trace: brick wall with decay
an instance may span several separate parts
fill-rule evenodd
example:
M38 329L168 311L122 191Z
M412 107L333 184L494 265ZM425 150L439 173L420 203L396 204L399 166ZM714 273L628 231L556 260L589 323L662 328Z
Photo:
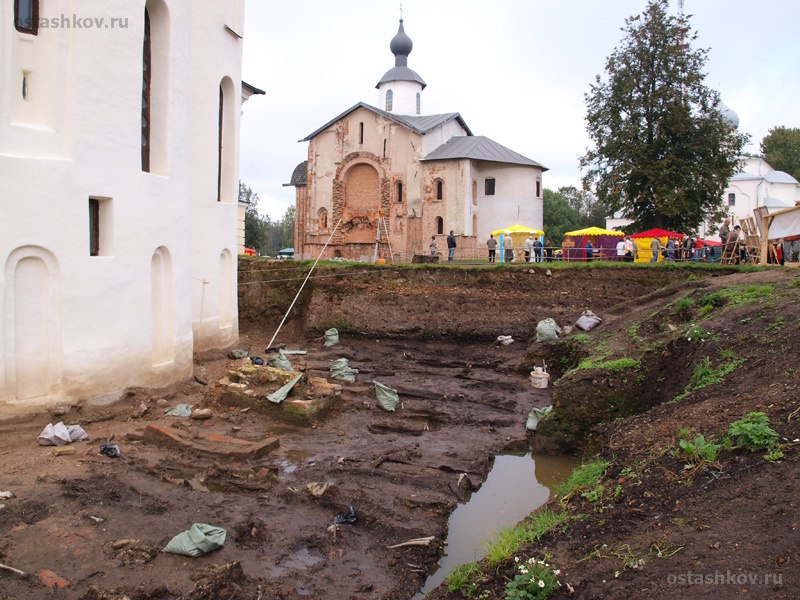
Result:
M341 257L358 260L371 260L374 256L379 223L382 212L380 257L389 259L389 249L395 260L410 260L415 253L427 254L430 237L437 234L439 226L437 219L442 219L441 249L445 247L444 239L451 228L460 236L473 234L471 216L465 216L465 189L462 161L421 163L422 135L366 109L359 108L313 138L309 144L307 186L297 188L296 256L316 259L329 239L329 244L322 254L323 258ZM443 199L437 199L436 180L443 181Z

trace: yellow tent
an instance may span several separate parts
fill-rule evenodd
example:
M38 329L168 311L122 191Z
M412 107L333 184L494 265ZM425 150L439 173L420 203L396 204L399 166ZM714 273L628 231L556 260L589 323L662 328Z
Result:
M543 235L544 231L516 224L505 228L492 231L491 234L496 237L502 235L511 237L517 256L522 256L522 252L526 238L530 235L536 238ZM498 254L504 252L503 248L498 248ZM522 260L520 257L518 260Z
M588 228L567 232L563 235L568 236L598 236L602 235L613 236L624 236L624 233L618 231L610 230L605 229L597 227L590 227Z
M492 236L498 236L502 234L511 234L514 238L514 234L537 235L542 235L544 232L541 230L520 225L512 225L512 226L491 232Z

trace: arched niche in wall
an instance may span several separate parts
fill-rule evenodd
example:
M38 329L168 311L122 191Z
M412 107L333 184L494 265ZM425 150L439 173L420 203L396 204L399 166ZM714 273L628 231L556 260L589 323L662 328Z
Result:
M152 360L153 366L161 366L173 362L175 349L173 265L169 250L163 246L156 249L151 258L151 315L152 337Z
M5 360L3 378L4 397L12 401L24 402L48 399L54 392L61 379L62 351L61 337L60 272L58 261L49 250L36 246L24 246L12 251L5 264L5 289L3 301L3 317L2 340Z

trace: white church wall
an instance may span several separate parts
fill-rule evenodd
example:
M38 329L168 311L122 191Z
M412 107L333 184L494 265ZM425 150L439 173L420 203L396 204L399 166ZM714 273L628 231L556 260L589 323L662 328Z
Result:
M542 229L543 219L543 200L536 197L536 179L542 177L541 169L500 163L480 163L475 172L479 199L478 204L478 235L479 239L488 238L490 232L514 224L518 224ZM486 196L485 191L485 181L487 177L495 177L495 194Z
M206 313L225 324L232 340L236 329L235 263L223 259L229 248L235 257L236 203L216 203L216 86L206 87L200 76L205 66L229 62L224 70L238 81L240 50L213 34L218 30L226 36L220 16L181 2L168 2L170 45L168 55L153 58L168 61L168 120L163 120L164 174L142 173L141 156L143 6L119 0L101 5L81 2L81 17L112 15L128 19L127 27L86 30L40 29L36 37L14 31L10 4L0 9L0 50L5 58L0 67L0 164L3 218L0 222L0 413L76 399L115 400L126 386L162 386L192 374L192 320L201 299L195 275L209 280ZM54 108L43 102L20 122L16 109L19 73L23 68L32 70L29 100L36 105L39 94L52 94L60 100ZM99 201L99 255L90 255L90 198ZM49 88L37 86L39 61L55 60L55 66L42 64L43 72L58 71ZM60 5L42 2L43 18ZM210 88L213 98L202 98Z
M422 87L419 83L411 81L394 81L380 85L379 90L379 103L377 107L388 112L399 115L413 115L425 114L417 110L417 94L422 94ZM387 92L392 91L392 104L390 108L387 103Z
M449 121L427 133L423 137L422 142L421 155L424 157L446 142L453 137L458 136L464 136L468 134L460 123L455 118Z

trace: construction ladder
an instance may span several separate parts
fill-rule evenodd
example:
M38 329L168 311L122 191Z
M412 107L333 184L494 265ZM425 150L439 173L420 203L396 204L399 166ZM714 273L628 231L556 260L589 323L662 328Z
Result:
M376 262L379 257L381 243L382 231L386 238L386 243L389 256L389 262L393 262L393 256L389 236L388 226L382 211L378 219L376 239L373 262Z

